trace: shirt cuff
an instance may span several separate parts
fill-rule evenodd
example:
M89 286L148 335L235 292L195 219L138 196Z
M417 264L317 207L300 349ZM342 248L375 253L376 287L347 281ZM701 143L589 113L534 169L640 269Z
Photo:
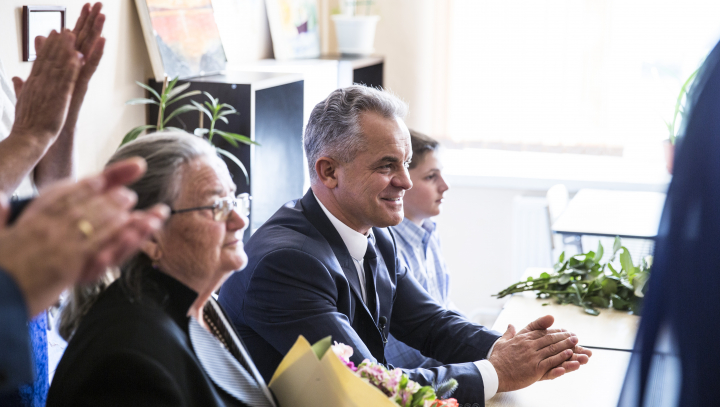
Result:
M485 359L489 359L492 353L497 342L500 338L497 338L499 339L495 341L488 352Z
M497 393L499 382L498 376L496 371L492 364L487 360L482 360L474 362L481 375L483 382L485 402L493 397Z

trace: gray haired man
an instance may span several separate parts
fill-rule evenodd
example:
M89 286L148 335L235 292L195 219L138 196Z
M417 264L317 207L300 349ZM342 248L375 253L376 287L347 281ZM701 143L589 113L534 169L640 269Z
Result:
M540 318L518 332L511 325L503 335L476 324L441 306L427 294L398 259L394 238L386 227L400 223L403 218L403 194L412 187L407 168L412 153L409 132L403 120L407 105L388 92L360 86L353 86L335 91L313 109L306 131L304 143L312 181L311 188L303 198L286 204L252 236L247 245L249 260L246 270L232 276L221 289L220 302L226 308L263 375L268 379L299 335L305 336L311 343L329 335L336 341L351 345L355 351L351 359L357 365L365 359L385 363L384 347L388 333L427 356L448 364L437 368L407 370L410 379L425 385L454 378L460 383L454 396L462 403L482 403L497 392L520 389L542 379L554 379L587 363L590 352L577 346L577 336L560 329L550 329L554 319L550 316Z

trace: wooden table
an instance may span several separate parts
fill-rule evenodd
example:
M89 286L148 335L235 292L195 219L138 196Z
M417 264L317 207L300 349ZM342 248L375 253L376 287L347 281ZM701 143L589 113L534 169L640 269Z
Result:
M565 210L552 225L553 232L568 235L578 235L615 236L645 239L653 239L657 234L659 222L666 196L664 193L652 192L581 189L572 199Z
M581 367L578 371L562 376L556 380L538 382L524 389L516 391L496 394L493 398L486 402L486 407L608 407L616 407L631 354L627 352L602 350L593 350L593 355L589 363Z
M562 327L577 334L581 345L592 347L593 355L588 364L581 367L579 371L573 372L552 381L545 381L536 383L527 388L512 392L499 393L485 404L489 407L534 407L557 406L616 407L629 361L640 317L623 312L607 309L600 309L600 316L586 315L581 308L573 305L558 305L552 300L538 300L533 293L514 294L505 305L492 328L503 333L510 322L519 330L538 317L550 314L555 317L554 327Z
M553 327L564 328L577 334L581 345L596 348L605 348L613 350L632 350L640 318L625 311L598 308L600 315L592 316L585 313L582 308L572 305L559 305L552 299L542 300L536 299L533 293L524 293L520 295L515 294L505 305L492 328L503 333L511 322L518 331L523 328L532 321L544 315L551 315L556 319Z

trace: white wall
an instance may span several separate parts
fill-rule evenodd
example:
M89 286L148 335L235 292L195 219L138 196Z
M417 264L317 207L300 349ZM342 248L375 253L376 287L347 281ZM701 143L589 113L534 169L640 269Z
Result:
M145 109L141 106L125 106L124 102L129 99L144 96L144 91L133 82L143 81L152 73L135 6L132 0L112 0L104 2L103 11L107 17L103 34L107 40L103 59L91 82L78 122L76 137L76 165L79 175L89 174L100 169L115 150L125 133L132 128L145 122ZM0 6L0 53L7 75L27 78L32 66L32 62L22 62L22 6L29 3L19 0L2 0ZM66 26L73 28L85 0L43 0L43 5L61 5L67 7Z
M522 195L525 191L505 189L490 189L471 187L455 187L451 185L451 189L447 192L441 215L437 219L444 257L451 273L451 299L463 313L472 317L478 310L499 310L507 299L498 299L491 296L513 283L512 245L513 239L512 233L513 201L516 196Z
M430 132L432 125L431 102L433 98L433 55L434 0L379 0L377 7L381 17L377 27L375 45L377 54L385 56L385 87L398 95L410 105L410 111L405 121L408 126L422 132Z

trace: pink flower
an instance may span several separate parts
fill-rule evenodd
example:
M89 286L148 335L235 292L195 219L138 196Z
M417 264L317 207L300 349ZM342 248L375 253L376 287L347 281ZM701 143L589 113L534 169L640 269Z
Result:
M352 347L335 341L331 347L335 354L343 360L345 361L349 361L354 352Z

